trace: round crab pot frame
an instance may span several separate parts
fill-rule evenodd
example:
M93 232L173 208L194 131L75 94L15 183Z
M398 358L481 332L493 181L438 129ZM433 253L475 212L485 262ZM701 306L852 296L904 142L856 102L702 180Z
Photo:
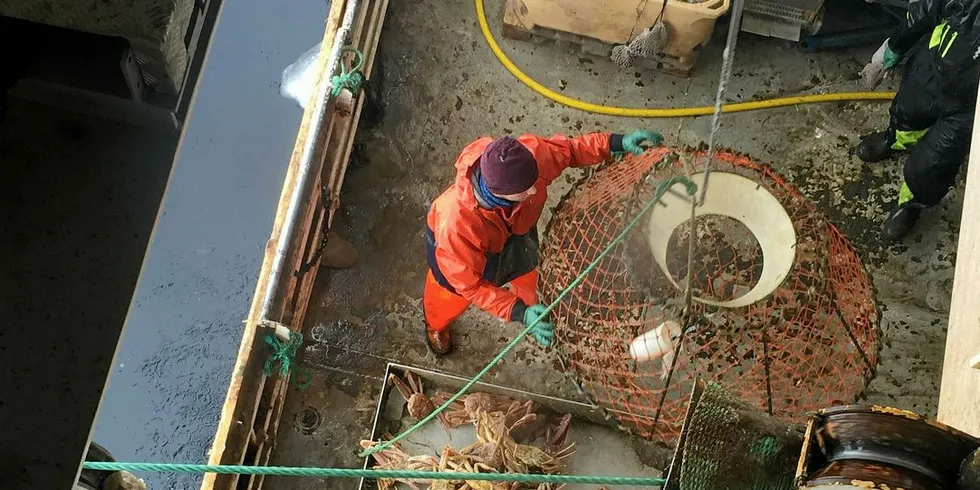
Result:
M691 199L682 192L670 192L553 310L559 356L587 394L627 430L645 438L674 444L682 426L687 397L698 377L716 381L735 396L780 419L803 422L809 412L854 401L874 375L880 348L880 316L871 279L849 241L801 194L770 169L745 156L725 151L716 152L705 198L695 217L693 254L689 257ZM585 269L653 197L658 181L685 174L684 160L702 162L706 156L701 150L682 151L658 148L601 167L571 190L555 210L542 245L541 294L549 303ZM693 301L691 315L684 316L686 283L691 282ZM705 174L690 175L701 191ZM678 342L682 344L676 361L672 354Z

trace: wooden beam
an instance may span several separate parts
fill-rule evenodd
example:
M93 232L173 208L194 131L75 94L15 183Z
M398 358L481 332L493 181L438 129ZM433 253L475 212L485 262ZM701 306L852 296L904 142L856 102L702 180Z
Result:
M980 352L980 285L980 183L980 111L976 112L972 140L972 149L969 161L959 235L954 279L938 410L938 421L980 438L980 370L971 367L971 359Z
M266 300L265 293L271 280L271 267L275 259L276 244L282 239L288 205L293 194L300 191L297 187L297 175L302 159L303 148L308 138L321 138L323 135L311 134L314 104L310 103L304 113L284 181L283 188L272 227L271 237L265 247L263 260L244 330L242 339L209 457L208 464L241 464L245 458L250 440L249 435L253 428L266 382L262 369L265 354L262 342L263 332L259 325L262 306ZM328 56L340 25L347 1L332 1L325 27L318 68L321 72L325 70ZM237 486L237 475L204 474L201 490L231 490ZM318 93L320 81L313 92Z
M209 462L215 464L267 465L274 451L288 386L288 379L278 376L266 379L260 368L267 354L261 339L272 331L257 328L259 308L263 302L276 245L282 238L285 209L295 192L311 194L297 214L296 233L288 245L283 267L285 274L275 286L266 320L286 325L293 331L301 331L318 270L316 265L299 273L316 253L324 233L329 233L366 94L354 94L352 111L342 114L333 100L327 107L326 120L319 134L310 134L311 110L305 111L284 184L271 238L267 245L266 253L238 357ZM388 0L360 0L350 38L350 45L364 54L364 76L370 76L388 3ZM261 489L264 480L262 476L206 475L201 490ZM313 185L306 189L297 189L296 175L303 147L308 138L315 138L316 148ZM332 4L320 56L320 64L325 62L347 2L337 1ZM343 61L350 65L354 58L346 56Z

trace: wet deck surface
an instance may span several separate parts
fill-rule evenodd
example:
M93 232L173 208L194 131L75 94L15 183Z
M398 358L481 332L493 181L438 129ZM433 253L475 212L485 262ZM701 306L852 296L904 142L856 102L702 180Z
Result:
M623 131L647 126L664 132L667 145L696 145L706 140L710 118L647 120L594 115L556 105L531 92L506 72L485 46L470 3L418 0L391 3L381 41L385 118L379 126L359 133L358 150L346 178L341 214L334 228L349 238L361 253L358 265L350 270L322 272L307 317L307 343L301 362L315 374L312 386L289 392L274 464L359 467L358 440L369 435L384 366L389 360L465 376L476 374L519 330L473 308L455 324L458 352L439 360L425 348L420 300L425 269L423 227L427 206L452 180L455 156L464 145L482 135L576 133L598 130ZM862 135L887 123L887 104L874 102L804 106L723 116L720 143L771 165L804 193L852 239L874 277L883 314L882 363L866 394L868 400L935 416L962 193L959 187L938 208L929 211L906 244L885 248L877 242L878 231L899 186L901 159L867 167L849 152ZM536 45L497 38L510 57L532 77L566 95L612 105L656 107L710 105L715 95L724 30L720 28L714 43L702 55L694 75L686 80L648 71L621 70L607 60L585 57L553 44ZM865 48L833 53L803 54L791 43L747 35L740 36L730 92L732 102L810 91L826 92L860 90L855 77L874 49ZM566 375L555 370L555 355L525 341L489 375L488 382L573 400L581 397ZM355 488L354 480L266 479L266 489ZM317 430L305 434L294 419L304 409L314 409L326 419ZM491 26L498 33L500 0L486 0ZM558 179L551 194L553 206L572 180ZM895 80L888 80L882 89L895 88Z

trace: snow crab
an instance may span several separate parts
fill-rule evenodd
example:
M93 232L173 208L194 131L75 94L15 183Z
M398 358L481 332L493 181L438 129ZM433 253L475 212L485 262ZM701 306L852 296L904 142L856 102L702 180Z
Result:
M526 427L538 420L539 416L533 413L526 413L513 422L508 422L508 416L517 410L504 413L478 412L476 422L478 442L463 450L472 457L483 458L484 462L492 466L501 467L507 472L520 473L528 473L534 471L540 471L547 474L559 473L564 467L564 460L574 453L574 444L562 445L564 434L556 434L551 441L556 450L554 454L533 445L519 443L512 437L512 433L519 428ZM564 429L567 433L567 423Z
M507 411L515 401L510 398L482 392L475 392L455 400L443 413L449 427L457 427L475 422L475 415L479 412L492 412ZM435 404L442 405L453 396L449 393L439 391L434 394L432 399Z
M389 375L388 381L395 386L400 393L407 401L407 407L409 415L418 420L427 416L433 412L435 408L432 400L424 394L424 388L421 379L417 376L410 372L405 372L405 382L393 373Z
M571 414L537 413L538 406L531 400L519 400L478 391L455 400L439 418L445 428L455 427L473 423L477 441L459 450L446 444L439 456L410 456L397 444L373 455L378 469L409 469L425 471L447 471L463 473L526 473L556 474L565 470L565 461L575 452L573 443L565 442L571 420ZM401 479L378 480L379 490L394 490L396 482L405 484L413 490L422 490L427 483L429 490L517 490L521 489L558 490L563 487L550 484L533 485L529 483L469 480L462 475L453 480ZM429 398L424 394L421 380L412 373L406 373L403 379L393 375L388 379L408 401L408 415L417 419L430 415L437 405L445 403L453 395L443 392L436 392ZM365 448L374 447L376 443L362 440L361 446Z
M439 462L435 457L428 455L413 456L404 451L399 444L395 444L372 455L376 462L374 467L378 469L401 469L425 471L435 471L439 466ZM396 481L403 482L414 490L423 490L417 485L428 483L428 480L403 479L378 479L377 484L379 490L387 490L394 489ZM378 443L370 440L363 440L359 442L363 449L373 448Z

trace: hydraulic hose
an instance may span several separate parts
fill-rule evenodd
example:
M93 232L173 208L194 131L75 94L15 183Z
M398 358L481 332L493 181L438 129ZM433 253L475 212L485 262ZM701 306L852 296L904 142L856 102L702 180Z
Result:
M678 108L641 108L609 106L591 103L562 95L551 90L531 78L516 66L501 49L493 35L488 24L485 11L484 0L474 0L478 21L486 43L502 65L522 83L537 93L557 103L577 109L593 113L617 116L655 118L667 118L712 115L715 107L709 106ZM722 112L729 113L767 109L804 104L846 101L873 100L882 101L894 98L895 92L843 92L837 93L791 96L722 105Z

